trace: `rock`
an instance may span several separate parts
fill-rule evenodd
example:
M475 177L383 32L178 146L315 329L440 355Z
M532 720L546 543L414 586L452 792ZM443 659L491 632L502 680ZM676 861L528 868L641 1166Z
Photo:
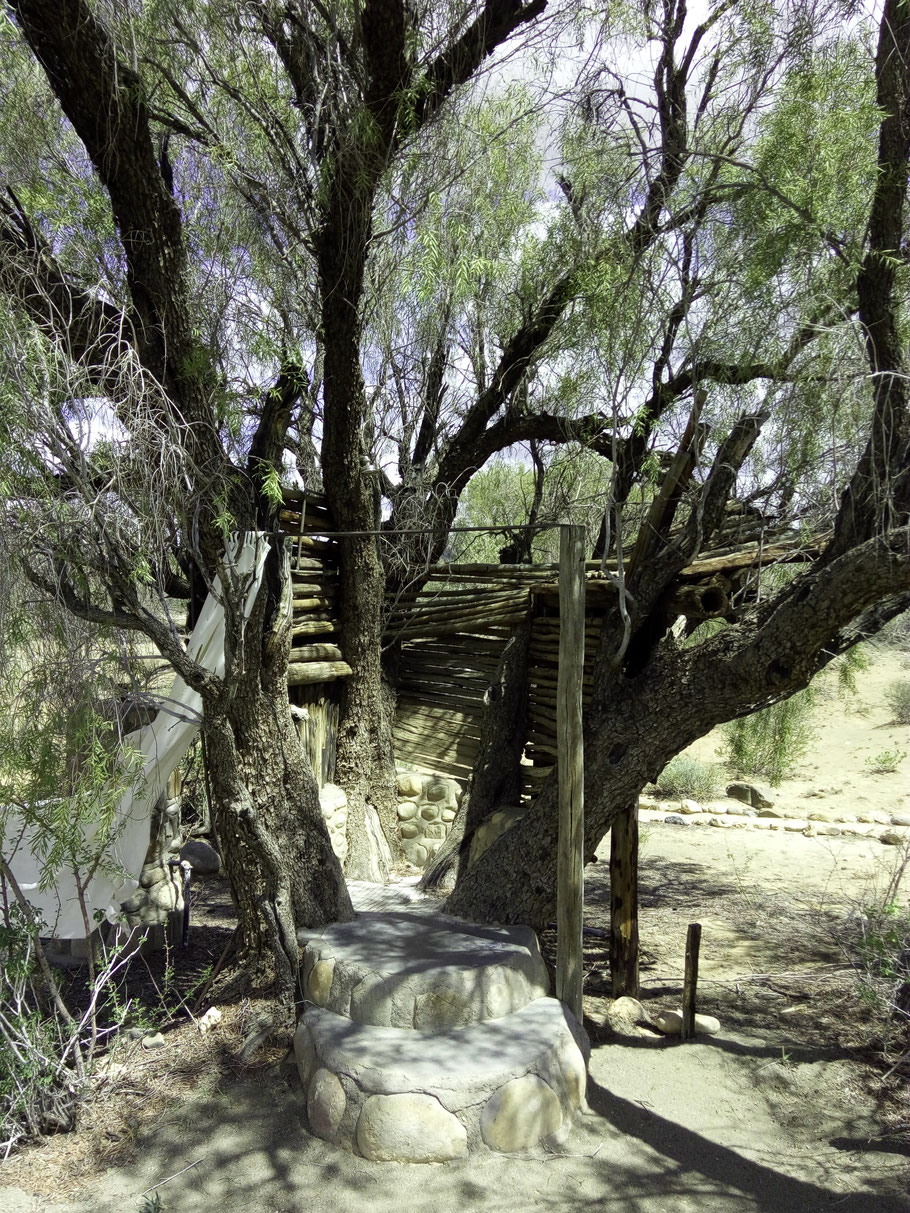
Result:
M403 797L410 799L416 799L420 797L423 791L424 779L423 775L408 773L402 773L397 776L396 784L398 793Z
M363 1157L375 1161L438 1162L467 1156L467 1131L455 1115L447 1111L435 1097L417 1092L388 1095L372 1095L365 1101L357 1123L356 1144Z
M334 959L320 959L314 965L309 975L308 982L308 988L312 1001L319 1006L325 1006L329 1001L334 974L335 964Z
M308 1089L310 1078L317 1066L317 1054L312 1034L306 1024L300 1023L295 1033L293 1047L299 1076L304 1092Z
M143 868L139 878L139 886L144 889L148 889L169 879L169 873L167 869L154 863Z
M704 812L703 806L695 800L687 798L682 800L678 810L685 815L700 814Z
M683 1014L681 1010L674 1010L661 1013L655 1021L656 1026L667 1035L679 1035L682 1029ZM720 1031L720 1021L713 1016L696 1013L695 1018L695 1030L697 1034L714 1035Z
M456 818L456 811L451 809L443 809L440 815L442 822L451 823Z
M419 868L423 868L425 865L429 856L429 852L426 846L421 843L414 843L413 845L403 848L406 857L410 863Z
M307 1100L307 1113L311 1126L318 1136L331 1139L341 1122L346 1106L346 1096L341 1083L335 1074L324 1068L319 1068L313 1076L309 1089Z
M178 881L173 878L156 885L148 890L148 903L162 914L166 915L175 909L182 908L183 901L182 890Z
M562 1111L558 1097L551 1087L535 1074L528 1074L505 1084L497 1090L487 1103L481 1116L481 1132L484 1142L493 1149L502 1152L510 1152L535 1146L542 1140L557 1132L562 1124Z
M649 1018L643 1006L638 1000L628 996L615 999L606 1011L606 1022L615 1032L625 1035L639 1035L638 1026L650 1024Z
M347 807L347 796L343 789L333 784L329 783L324 785L319 792L320 807L324 817L329 817L339 810Z
M727 786L726 791L727 795L753 808L760 809L773 807L774 802L767 798L761 789L755 785L741 781L734 781Z
M785 818L785 813L777 809L771 807L769 808L763 808L759 810L758 817L763 818Z
M757 815L756 810L740 805L732 805L727 807L727 815L735 817L753 817Z
M404 800L397 805L397 815L401 821L409 821L417 815L417 803L413 800Z
M218 1007L211 1007L204 1015L197 1020L197 1028L202 1034L206 1034L220 1023L222 1019L222 1013Z
M720 1030L720 1022L716 1017L708 1015L697 1013L695 1017L695 1024L696 1032L707 1035L716 1035Z
M896 814L891 817L891 824L899 826L910 826L910 814Z
M180 851L180 859L189 863L195 876L205 876L216 875L221 867L221 860L219 854L212 846L200 839L191 839L184 844Z
M782 827L785 832L804 832L807 827L808 822L798 819L788 818L784 820Z
M681 826L688 826L690 823L682 816L678 814L669 814L664 819L664 823Z
M841 835L841 831L839 827L828 823L819 822L815 824L815 833L819 836L827 836L836 837Z
M142 1048L150 1051L159 1049L165 1047L166 1043L164 1036L159 1032L147 1035L143 1037L141 1042Z
M416 823L404 821L399 828L400 835L403 840L415 838L419 835L420 831Z
M904 837L894 831L885 831L878 837L882 844L899 846L903 844L905 840Z

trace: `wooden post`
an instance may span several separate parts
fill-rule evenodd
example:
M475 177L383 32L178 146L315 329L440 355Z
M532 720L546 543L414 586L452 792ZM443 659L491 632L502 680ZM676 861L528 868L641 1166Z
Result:
M584 884L584 761L582 727L584 649L585 575L585 534L583 526L562 525L560 538L559 596L560 606L559 661L557 695L557 730L559 822L557 878L557 959L556 994L580 1021L582 1017L582 939Z
M638 891L637 887L639 830L637 800L614 819L611 829L610 856L610 892L611 906L610 967L613 998L628 996L636 999L639 995L639 952Z
M683 1017L681 1033L682 1039L692 1039L695 1034L696 999L700 945L702 928L700 923L692 923L688 925L685 960L683 1003Z

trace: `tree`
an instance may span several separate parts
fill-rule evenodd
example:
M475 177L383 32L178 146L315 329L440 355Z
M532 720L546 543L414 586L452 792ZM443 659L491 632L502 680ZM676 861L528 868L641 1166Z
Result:
M290 579L276 524L282 454L294 426L301 464L312 463L316 401L321 405L321 469L338 525L353 534L342 546L342 644L353 667L338 745L338 775L350 792L354 822L370 793L388 821L392 808L392 769L379 666L383 572L371 531L376 522L373 481L363 471L367 402L361 369L362 299L381 183L400 152L514 31L542 14L545 0L411 14L399 0L378 0L346 8L161 4L104 11L85 0L11 0L2 32L3 79L10 81L0 138L0 282L4 311L4 491L8 545L33 584L91 623L144 632L200 696L221 840L240 918L240 969L253 974L270 953L281 992L290 997L297 968L296 926L350 915L350 903L289 714L286 689ZM189 658L169 606L171 593L189 594L191 619L218 577L228 624L224 675L214 675ZM224 550L231 531L270 535L264 586L246 615L249 579L238 576ZM101 424L104 442L86 435Z

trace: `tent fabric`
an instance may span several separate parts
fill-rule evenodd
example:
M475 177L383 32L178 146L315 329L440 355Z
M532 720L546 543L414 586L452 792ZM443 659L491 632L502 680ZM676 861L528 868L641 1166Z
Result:
M112 922L119 920L121 903L134 891L149 847L151 813L172 774L198 734L202 717L202 698L177 676L165 701L150 724L128 735L128 741L139 754L139 772L135 781L117 805L113 835L102 865L97 868L85 889L85 906L92 925L99 909ZM46 925L46 933L60 939L85 938L86 931L74 872L61 868L51 889L40 889L43 866L40 846L36 845L36 828L24 824L15 808L0 809L0 843L11 870L26 899ZM218 676L223 675L225 664L225 615L221 598L221 578L217 577L206 599L187 646L188 655ZM233 575L249 579L244 602L244 621L249 618L260 588L268 546L265 535L251 532L234 538L228 545L224 562ZM90 846L94 831L86 829L86 841Z

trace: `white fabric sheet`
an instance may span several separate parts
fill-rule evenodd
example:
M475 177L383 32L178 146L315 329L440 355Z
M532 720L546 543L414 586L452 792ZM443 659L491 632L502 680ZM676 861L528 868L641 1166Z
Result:
M85 901L92 927L96 910L102 910L112 922L118 918L120 904L135 888L149 846L151 813L169 778L199 732L202 708L201 697L177 676L167 700L151 723L128 737L141 756L141 769L134 785L117 806L117 822L108 855L118 874L97 870L87 887ZM47 933L61 939L84 938L86 933L73 871L60 870L54 887L42 892L40 885L43 862L33 851L34 830L24 826L14 808L0 808L3 853L27 900L47 923ZM187 647L188 655L216 674L224 674L225 615L220 600L220 579L216 579L212 592L207 597ZM263 536L251 533L231 541L226 557L237 575L250 578L244 604L244 621L249 617L261 584L268 543Z

